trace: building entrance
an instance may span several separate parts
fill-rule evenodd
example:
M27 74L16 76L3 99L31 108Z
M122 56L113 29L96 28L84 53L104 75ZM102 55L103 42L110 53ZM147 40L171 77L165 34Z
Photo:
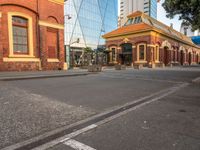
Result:
M184 54L183 50L181 50L180 55L180 62L182 66L184 62Z
M119 57L121 61L121 63L124 65L128 65L129 67L132 63L132 59L133 61L132 56L132 44L128 43L123 44L121 45L122 51L120 55L119 53Z
M169 52L168 47L164 47L164 64L167 65L169 64Z
M190 51L189 54L189 61L188 59L189 65L191 65L192 61L192 55Z

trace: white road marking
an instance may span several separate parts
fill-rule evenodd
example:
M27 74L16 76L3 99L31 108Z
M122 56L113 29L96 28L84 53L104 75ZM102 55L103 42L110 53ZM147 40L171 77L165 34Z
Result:
M107 122L112 121L112 120L117 118L128 113L146 105L155 101L157 101L175 92L180 89L185 87L189 85L189 83L182 83L184 84L179 84L175 86L168 88L144 97L130 103L125 104L124 106L128 106L128 105L136 103L144 100L149 98L150 99L146 102L140 104L132 108L119 113L105 119L101 121L97 122L96 123L79 130L73 132L60 138L54 140L50 142L38 147L33 149L34 150L45 150L56 145L60 143L62 143L66 142L72 138L73 138L79 135L92 129L96 128L96 127L106 123ZM84 150L86 149L81 149Z
M90 125L86 127L79 130L75 131L60 138L54 140L50 142L40 146L33 149L31 150L45 150L58 144L58 143L62 143L67 141L76 136L86 132L93 129L97 127L97 125L95 124L91 124L93 125Z
M69 134L68 133L68 137L61 140L60 142L64 142L68 140L69 140L69 139L81 134L82 133L86 132L97 127L97 125L93 124L91 125L76 131Z
M84 144L72 139L71 139L63 143L66 145L76 150L97 150Z

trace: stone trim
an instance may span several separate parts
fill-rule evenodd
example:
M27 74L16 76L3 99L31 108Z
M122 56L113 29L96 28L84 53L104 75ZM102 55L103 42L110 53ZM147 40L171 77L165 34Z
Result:
M64 25L62 24L48 23L50 22L39 20L39 25L53 28L60 29L64 30Z
M64 5L64 0L47 0L49 1L57 4Z
M8 26L9 42L9 57L34 57L33 50L33 24L32 17L29 16L29 15L19 12L8 12ZM12 18L13 16L17 16L22 17L28 19L28 38L29 54L21 55L16 55L14 54L13 45L13 33Z
M147 47L151 47L155 48L157 46L152 44L147 44Z
M59 59L55 59L49 58L51 59L47 59L47 62L60 62Z
M147 63L147 61L146 61L140 60L142 61L136 61L133 63Z
M40 62L40 59L38 58L3 58L3 62Z
M138 44L137 45L137 61L140 61L138 62L142 61L146 61L147 48L146 45L147 47L146 43L140 43ZM144 45L144 60L140 60L139 57L139 46L142 46L140 45Z

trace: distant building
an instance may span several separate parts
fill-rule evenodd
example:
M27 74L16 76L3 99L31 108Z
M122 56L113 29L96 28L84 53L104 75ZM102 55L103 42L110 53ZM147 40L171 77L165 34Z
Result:
M102 35L117 28L118 20L118 0L67 0L65 3L65 42L67 53L67 59L70 66L79 66L80 59L84 48L89 47L93 49L93 50L98 48L100 46L105 45L105 41L102 37Z
M194 34L194 31L192 31L192 27L184 24L182 23L181 25L180 32L186 36L190 37L194 36L195 32Z
M22 0L0 0L0 71L13 71L52 70L58 70L64 69L65 54L64 49L64 0L29 0L29 2Z
M196 64L200 62L200 47L194 44L190 38L178 32L172 28L141 12L137 11L128 16L127 23L122 27L115 30L102 36L106 39L106 46L108 51L109 57L109 63L114 65L115 64L122 64L126 65L137 66L141 65L144 66L153 67L177 65L187 65Z
M148 15L156 19L157 19L157 2L159 2L159 0L120 0L120 24L122 27L125 23L127 19L127 16L132 13L136 11L139 11L143 12Z
M191 38L194 43L199 46L200 46L200 34L199 30L193 31L192 32L192 27L188 25L184 25L182 22L180 32L187 36Z

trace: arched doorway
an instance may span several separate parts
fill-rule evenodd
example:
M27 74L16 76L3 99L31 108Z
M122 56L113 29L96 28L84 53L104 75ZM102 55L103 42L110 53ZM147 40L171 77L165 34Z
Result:
M164 47L164 59L163 57L164 61L164 64L167 65L169 64L169 48L168 47Z
M192 55L190 51L188 55L189 55L188 62L190 66L192 62Z
M121 45L122 51L122 52L119 56L120 59L122 64L127 65L131 65L132 63L132 59L133 61L132 56L132 44L128 43L123 44Z
M182 66L184 63L184 53L182 49L180 52L180 62Z
M196 59L198 65L199 62L199 54L197 54Z

